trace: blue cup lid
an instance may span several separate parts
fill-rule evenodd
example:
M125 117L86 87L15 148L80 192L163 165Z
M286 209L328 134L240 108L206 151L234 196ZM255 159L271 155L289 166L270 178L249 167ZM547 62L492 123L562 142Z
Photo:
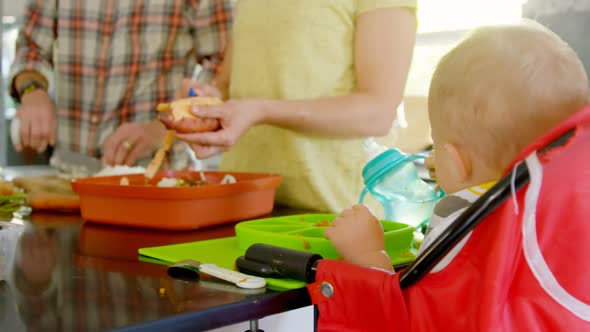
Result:
M371 160L363 169L362 174L366 186L370 187L379 178L393 169L409 161L416 159L416 156L409 156L397 149L389 149Z

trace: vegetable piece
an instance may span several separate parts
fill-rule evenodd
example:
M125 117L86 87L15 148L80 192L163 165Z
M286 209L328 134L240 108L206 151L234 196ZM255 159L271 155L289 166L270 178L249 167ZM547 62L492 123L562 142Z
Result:
M129 179L126 177L122 177L120 180L120 185L123 186L129 186L130 184Z
M231 174L226 174L222 180L221 180L220 184L232 184L237 182L237 181L234 176L230 175Z
M16 211L25 204L26 194L15 194L11 195L0 196L0 214L11 214Z
M161 166L164 160L165 156L167 152L170 148L174 140L174 131L168 130L163 143L159 150L156 153L156 154L149 164L147 168L145 173L145 177L149 179L153 179L153 178Z

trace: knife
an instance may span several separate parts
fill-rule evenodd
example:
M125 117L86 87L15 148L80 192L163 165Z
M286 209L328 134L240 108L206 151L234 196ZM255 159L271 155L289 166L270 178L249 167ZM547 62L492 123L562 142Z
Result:
M101 160L90 157L84 154L75 152L61 148L55 148L52 156L50 159L50 165L63 173L65 173L73 177L83 177L90 176L102 170L104 166ZM13 144L20 144L20 138L19 134L20 130L20 120L16 117L11 121L10 134Z
M90 157L85 154L75 152L61 148L56 148L50 160L50 165L59 170L74 175L74 177L80 177L77 175L86 176L90 176L98 172L104 168L102 161L96 158Z
M198 272L204 273L211 276L230 282L241 288L254 289L265 287L267 281L263 278L249 275L228 269L212 264L206 264L193 260L184 260L172 265L168 269L168 273L172 278L187 279L192 275L194 279L198 278Z

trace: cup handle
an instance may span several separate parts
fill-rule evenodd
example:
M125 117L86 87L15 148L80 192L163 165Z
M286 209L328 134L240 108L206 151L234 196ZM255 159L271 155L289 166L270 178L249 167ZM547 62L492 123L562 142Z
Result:
M364 201L365 197L368 192L368 189L365 187L364 187L360 195L360 197L358 203L360 204L364 203Z

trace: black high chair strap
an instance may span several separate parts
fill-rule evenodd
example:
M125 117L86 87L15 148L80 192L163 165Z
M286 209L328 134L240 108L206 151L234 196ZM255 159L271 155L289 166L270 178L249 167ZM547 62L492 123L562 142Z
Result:
M400 277L400 285L402 289L411 286L417 282L422 278L458 243L473 229L497 208L511 197L513 173L507 175L477 200L453 222L444 231L421 255L403 271ZM529 173L526 164L520 163L516 168L515 172L514 183L515 190L518 190L528 183L530 179ZM564 145L575 133L575 129L572 129L544 147L539 152L543 153L555 147Z

